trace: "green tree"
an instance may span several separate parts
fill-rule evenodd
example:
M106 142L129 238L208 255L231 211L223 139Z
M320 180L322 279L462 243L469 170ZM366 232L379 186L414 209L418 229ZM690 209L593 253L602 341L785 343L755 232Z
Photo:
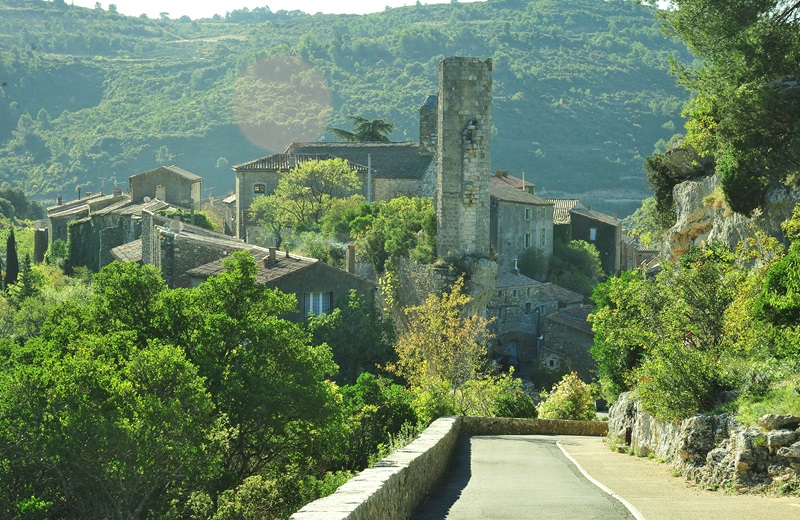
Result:
M267 471L286 472L295 464L302 465L321 446L328 422L335 419L337 411L335 390L325 377L337 371L328 345L315 346L300 326L278 317L294 310L297 303L294 297L255 284L256 263L250 252L237 252L225 260L226 272L208 280L192 291L183 293L191 313L185 320L196 324L191 334L193 341L186 344L189 358L198 366L219 412L224 414L229 424L226 455L222 458L225 471L222 489L240 484L248 476Z
M592 420L596 419L595 405L590 385L581 381L576 373L572 372L563 376L560 382L555 385L549 393L543 392L544 399L538 406L539 417L547 419L578 420Z
M431 199L400 196L387 201L380 201L370 204L362 214L350 221L351 234L358 240L359 247L378 273L384 271L387 260L406 255L420 263L432 263L436 257L436 215Z
M722 174L722 186L731 210L748 215L762 203L767 188L797 177L800 153L794 144L800 134L797 122L800 115L800 105L796 101L799 90L797 84L797 66L800 56L800 3L779 0L751 1L697 0L672 0L664 16L667 29L681 38L698 58L699 67L678 67L678 79L687 87L697 93L686 109L689 120L687 124L687 140L702 155L711 155L717 160L717 171Z
M35 363L16 362L2 374L4 392L0 398L2 429L0 436L0 459L7 465L0 473L2 488L0 506L3 516L11 516L34 497L48 510L48 517L97 518L125 517L140 518L158 510L171 498L215 475L216 446L211 436L213 406L195 367L187 362L181 349L153 342L143 349L124 348L114 351L107 340L86 338L66 356L47 356ZM39 356L51 351L39 343ZM131 354L117 357L123 351Z
M250 210L260 217L265 226L279 236L280 230L287 226L298 228L318 227L322 219L335 203L336 199L349 197L360 190L360 182L356 173L345 159L331 159L323 161L308 161L282 174L273 195L255 198Z
M384 317L379 309L367 305L355 291L350 291L345 301L339 301L331 312L311 317L307 326L317 344L325 343L332 349L333 357L339 368L336 380L339 385L354 384L362 373L368 372L376 375L380 373L380 367L385 365L392 359L395 334L394 325Z
M586 296L591 295L593 288L599 283L603 276L599 253L593 244L580 240L573 240L565 244L559 241L554 241L554 249L552 257L549 259L548 280L554 283Z
M356 126L353 132L336 128L327 128L325 129L338 137L350 142L390 142L388 137L392 132L394 128L394 124L382 119L369 120L359 116L346 116Z

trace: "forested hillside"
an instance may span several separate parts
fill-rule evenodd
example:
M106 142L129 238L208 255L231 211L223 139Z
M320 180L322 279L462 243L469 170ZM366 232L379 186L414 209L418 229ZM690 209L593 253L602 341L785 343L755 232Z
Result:
M418 107L436 88L439 60L452 54L491 57L494 63L493 167L525 175L546 196L577 196L601 210L631 213L647 195L642 160L683 125L679 110L689 96L668 73L670 55L691 59L682 43L664 38L652 9L631 1L573 0L492 0L485 2L397 8L370 15L308 15L297 11L272 13L268 8L234 11L210 20L131 18L109 10L73 7L62 1L0 0L0 184L18 187L37 199L73 198L78 185L85 191L108 190L111 182L126 188L127 176L165 164L176 164L204 177L205 193L220 194L233 187L231 165L281 150L291 141L334 140L324 127L349 128L348 114L394 121L393 141L418 139Z

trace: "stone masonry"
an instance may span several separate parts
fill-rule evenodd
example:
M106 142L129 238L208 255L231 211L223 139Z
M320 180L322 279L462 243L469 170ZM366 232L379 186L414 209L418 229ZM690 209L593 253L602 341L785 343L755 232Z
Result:
M438 222L437 255L444 258L465 255L488 256L490 247L489 232L490 195L489 191L492 123L491 116L492 64L491 59L452 57L441 61L439 71L438 134L437 217Z

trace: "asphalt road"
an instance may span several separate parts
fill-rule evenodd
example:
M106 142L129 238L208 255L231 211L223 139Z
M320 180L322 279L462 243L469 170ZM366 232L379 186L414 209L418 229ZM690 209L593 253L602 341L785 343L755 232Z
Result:
M483 520L498 519L591 520L634 519L633 515L617 500L588 480L555 443L565 437L530 435L526 436L486 436L462 437L459 441L448 478L415 512L412 518L416 520Z

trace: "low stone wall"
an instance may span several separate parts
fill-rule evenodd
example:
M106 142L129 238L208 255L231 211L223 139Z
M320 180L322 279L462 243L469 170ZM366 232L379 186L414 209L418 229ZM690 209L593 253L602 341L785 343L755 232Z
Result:
M782 415L766 415L759 420L760 427L745 427L729 415L697 415L676 423L666 423L648 414L628 393L623 393L610 409L608 427L611 435L628 442L633 453L639 456L652 456L665 461L684 476L707 488L714 489L732 489L743 491L794 482L800 478L800 416Z
M434 421L416 440L365 470L343 485L332 495L310 503L290 517L296 520L367 520L376 519L389 520L409 518L414 510L445 476L457 440L460 435L517 435L544 434L605 436L608 430L605 422L469 417L446 417Z
M464 435L568 435L595 436L606 436L608 432L608 423L601 421L577 421L542 419L493 418L486 417L461 417L460 433Z

